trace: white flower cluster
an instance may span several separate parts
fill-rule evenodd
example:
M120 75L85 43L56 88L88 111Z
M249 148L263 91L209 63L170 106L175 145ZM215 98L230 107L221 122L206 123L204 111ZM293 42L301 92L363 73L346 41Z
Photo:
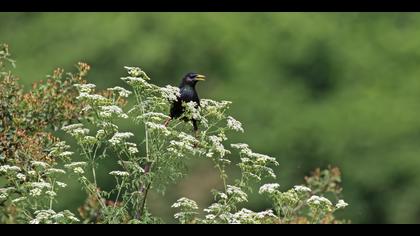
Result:
M189 119L201 120L200 108L196 102L192 101L188 102L183 102L182 105L185 109L184 115Z
M227 101L222 101L220 102L208 99L201 99L200 102L200 104L205 114L212 116L214 116L219 119L221 119L223 116L224 111L229 108L229 105L233 102Z
M107 100L106 98L101 95L97 94L90 94L95 91L94 90L96 86L97 85L91 84L77 84L73 85L79 90L79 96L76 98L79 100L86 100L92 102L102 102Z
M231 152L229 150L225 149L224 145L222 144L223 138L218 136L210 136L208 137L212 144L213 149L220 154L221 157L223 157L227 154L230 154Z
M100 135L101 135L105 134L105 130L111 132L116 132L118 130L118 126L110 122L105 121L101 121L99 124L99 128L100 127L104 130L102 131L103 130L98 130L97 136ZM102 133L99 133L100 132Z
M94 84L74 84L74 86L80 91L78 92L85 93L90 93L94 91L96 87L96 85Z
M32 182L30 183L31 187L41 189L49 189L51 188L51 184L46 182Z
M69 149L70 147L71 146L67 145L65 141L61 141L59 142L58 142L54 144L54 148L63 150L65 149Z
M153 122L145 122L148 128L153 131L158 131L162 132L165 136L169 136L171 133L167 128L167 127L162 124L158 124Z
M6 188L0 188L0 201L6 200L8 198L9 194L9 192L10 192L16 189L17 188L12 187L8 187Z
M198 208L197 203L194 201L190 199L183 197L179 199L170 207L175 208L188 209L193 210L197 210Z
M270 210L259 212L254 212L248 209L244 208L243 207L240 211L233 214L231 219L230 219L229 223L234 224L257 224L262 222L260 221L266 218L276 218L272 210Z
M101 138L105 137L106 133L105 130L101 129L99 129L96 134L95 138L98 139L103 139Z
M38 224L42 223L46 221L49 223L48 221L49 221L51 216L56 214L55 211L51 210L40 210L35 212L36 216L36 218L30 221L30 224Z
M1 166L0 167L0 173L4 173L17 172L21 171L21 168L17 166L3 165Z
M69 151L65 151L61 153L58 155L61 157L68 157L74 154L74 153Z
M17 203L23 201L27 199L27 197L20 197L18 198L14 199L13 198L12 203Z
M108 141L114 146L123 143L121 142L125 142L124 140L134 136L134 134L130 132L121 132L123 133L118 132L113 135L113 137Z
M98 142L98 139L96 137L90 136L84 136L82 140L83 143L90 145L92 145Z
M85 128L82 127L84 127L83 124L71 124L73 125L63 126L61 129L66 132L73 136L78 137L84 136L88 134L89 133L89 129Z
M180 89L177 87L175 87L168 85L166 87L162 87L161 86L160 91L163 97L171 102L177 101L180 96Z
M181 198L175 203L170 207L175 208L179 208L180 212L176 213L174 216L174 218L179 220L182 223L187 223L193 219L194 215L198 214L197 213L198 207L195 201L192 200L184 197L182 198Z
M255 214L256 213L252 211L245 208L243 208L238 212L232 215L233 216L229 219L229 223L232 224L249 224L256 223Z
M330 211L333 205L332 204L330 200L326 198L321 196L313 195L307 200L307 204L312 208L320 208L327 211Z
M259 192L261 194L267 193L268 194L274 194L279 192L278 190L280 186L278 183L271 183L269 184L264 184L264 185L260 187Z
M247 144L242 143L238 143L236 144L231 144L232 147L237 149L242 150L240 151L246 153L250 152L249 145Z
M170 145L166 150L178 156L179 157L183 157L184 153L184 151L194 152L194 145L199 141L192 136L183 132L179 132L178 137L179 141L173 140L170 141Z
M45 192L50 198L54 198L57 194L53 191L50 190Z
M228 196L232 198L235 202L246 202L248 197L246 193L241 190L241 188L235 186L229 185L227 185L227 189L226 192Z
M274 163L275 165L279 165L278 164L275 158L264 154L254 153L250 153L249 156L255 158L258 164L265 165L267 163Z
M56 183L59 187L63 188L67 187L67 184L59 181L56 182Z
M279 165L278 164L275 158L267 155L253 152L246 144L231 144L232 147L240 149L240 153L248 157L256 162L261 165L264 165L268 163L274 163L275 165Z
M124 119L128 118L128 115L124 113L122 109L119 107L115 105L107 105L105 106L100 106L101 111L99 113L100 116L104 118L109 118L113 116L111 115L116 115L117 117L124 118Z
M272 210L265 210L267 211L258 212L256 213L257 217L257 218L261 219L267 217L274 217L275 219L276 215L275 215Z
M64 170L55 168L49 168L51 169L47 169L46 172L48 174L66 174L66 172Z
M348 202L347 204L344 200L339 200L337 204L335 205L337 209L341 209L347 207L348 206Z
M42 189L38 188L33 188L35 189L31 189L29 193L30 196L35 197L40 196L42 192Z
M87 165L87 163L85 162L73 162L69 164L65 164L64 167L69 169L73 169L77 167L83 167Z
M114 176L125 177L130 175L128 172L124 171L111 171L109 174Z
M153 87L145 80L145 79L137 77L122 77L121 79L127 83L128 84L134 87L146 88L149 89Z
M31 161L32 166L36 167L40 167L45 169L45 168L49 167L49 164L44 162L38 161Z
M88 164L85 162L72 162L72 163L64 165L64 167L70 170L74 173L80 175L84 174L84 171L82 167L86 166Z
M56 213L54 210L48 209L50 210L41 210L35 211L35 213L36 217L30 221L30 224L39 224L43 223L48 224L59 223L63 223L68 221L71 222L79 222L80 220L74 216L74 214L67 210L60 212Z
M280 194L280 198L282 202L289 206L295 207L296 205L300 200L299 196L295 190L293 189L291 189L286 192Z
M297 185L293 188L296 192L301 193L310 193L312 190L309 188L305 186L299 185Z
M107 100L106 98L101 95L97 94L93 94L85 93L81 92L77 98L76 96L76 99L81 100L86 100L92 102L103 102Z
M239 165L243 170L248 169L253 171L248 171L248 174L258 179L259 180L261 175L267 175L275 178L276 176L273 170L267 166L270 164L279 165L275 158L267 155L256 153L251 150L247 144L240 143L238 144L231 144L231 147L238 149L241 156L241 162Z
M203 210L204 212L213 213L217 212L224 207L219 203L214 203L212 204L207 208Z
M212 221L217 217L213 214L207 214L205 217L206 220Z
M91 110L92 110L93 107L90 105L86 105L86 106L82 108L82 112L87 112Z
M122 97L128 97L131 93L132 95L132 92L121 87L117 86L116 86L112 88L108 88L109 91L114 91L118 92L119 96Z
M228 212L226 212L225 206L219 203L214 203L209 206L209 207L204 209L203 211L208 213L205 217L206 219L211 221L216 220L216 214L218 217L218 219L225 220L227 223L231 217L233 215Z
M50 183L44 182L31 182L30 185L33 188L29 191L29 195L33 197L36 197L41 195L42 194L42 190L45 189L49 190L52 187ZM45 193L48 194L48 191Z
M146 79L150 80L150 78L146 76L146 73L138 67L134 67L124 66L125 69L127 69L129 75L135 77L140 77L145 76Z
M25 181L26 179L26 175L22 174L23 173L18 173L16 176L16 178L22 181Z
M131 154L135 154L139 152L137 146L137 144L130 142L125 142L125 144L128 148L129 153Z
M244 128L243 130L241 122L237 121L237 120L230 116L228 116L227 119L227 127L232 130L239 132L244 132Z
M80 167L77 167L73 169L73 172L76 174L80 174L80 175L84 174L84 170Z
M67 152L64 151L66 150L70 148L69 144L68 146L65 141L62 141L55 143L54 146L53 146L50 151L49 156L60 157L67 157L73 153ZM31 163L35 166L41 167L45 169L48 165L47 163L41 162L33 162ZM78 124L76 125L80 128L84 126L79 126L82 124ZM71 128L67 129L70 130L70 129ZM63 153L64 152L64 155Z
M228 198L228 196L223 192L217 192L217 196L221 197L219 198L222 199L227 200Z
M128 148L128 152L133 155L138 153L139 151L137 147L132 147L132 146Z

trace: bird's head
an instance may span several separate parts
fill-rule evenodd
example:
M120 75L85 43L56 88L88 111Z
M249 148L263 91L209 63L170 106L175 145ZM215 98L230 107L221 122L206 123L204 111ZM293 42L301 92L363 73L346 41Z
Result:
M182 82L184 86L185 85L195 86L198 81L204 81L206 77L203 75L202 75L195 73L189 73L183 78Z

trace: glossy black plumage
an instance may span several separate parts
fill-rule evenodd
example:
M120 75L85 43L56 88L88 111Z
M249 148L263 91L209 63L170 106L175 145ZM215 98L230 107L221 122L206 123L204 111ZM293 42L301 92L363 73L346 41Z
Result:
M170 119L174 119L178 118L184 113L185 109L182 105L183 102L187 102L194 101L200 107L200 99L198 94L196 90L196 85L198 81L204 81L205 76L194 73L188 73L182 80L181 84L179 86L180 92L180 96L177 101L173 102L171 106L170 113ZM198 129L197 121L195 119L191 119L195 131L199 130ZM164 124L167 125L169 120ZM189 121L185 118L184 119L185 121Z

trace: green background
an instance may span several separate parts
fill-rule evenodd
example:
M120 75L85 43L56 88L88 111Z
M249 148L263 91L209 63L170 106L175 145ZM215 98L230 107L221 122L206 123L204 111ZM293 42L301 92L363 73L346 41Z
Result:
M88 80L103 88L124 84L118 79L125 74L124 65L141 66L158 85L178 85L183 74L193 71L207 75L208 80L198 85L200 97L233 101L232 115L243 122L246 133L233 135L233 141L248 142L256 151L277 157L280 164L276 171L282 190L303 182L303 177L317 167L326 168L329 164L341 167L343 175L343 197L351 205L338 215L357 223L420 223L420 26L420 14L410 13L170 13L0 13L0 41L8 43L17 62L16 73L26 85L46 77L56 66L72 71L77 61L84 61L93 66ZM153 195L149 203L154 213L169 221L168 215L173 213L170 204L183 195L193 198L203 206L211 201L210 189L218 186L217 173L206 160L190 165L190 175L178 184L170 187L166 196ZM59 206L74 209L83 202L83 196L75 186L62 193L64 204ZM266 201L254 196L247 207L257 211L270 207ZM115 183L105 170L99 183L105 188ZM126 125L125 130L135 129Z

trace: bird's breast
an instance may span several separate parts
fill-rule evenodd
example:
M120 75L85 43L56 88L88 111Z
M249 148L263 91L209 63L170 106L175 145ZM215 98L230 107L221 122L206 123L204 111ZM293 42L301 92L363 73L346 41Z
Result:
M180 100L186 102L195 101L197 96L196 92L193 88L187 87L183 87L185 88L181 88L180 92L181 96L180 95Z

